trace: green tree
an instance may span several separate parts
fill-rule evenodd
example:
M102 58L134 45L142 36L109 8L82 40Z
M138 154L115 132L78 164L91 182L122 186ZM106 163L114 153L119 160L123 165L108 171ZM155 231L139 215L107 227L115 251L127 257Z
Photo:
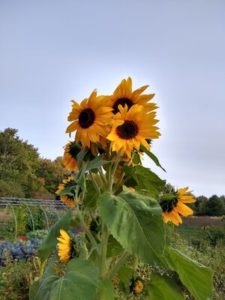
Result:
M206 204L206 214L212 216L219 216L223 215L225 210L224 205L224 204L221 198L216 195L214 195L210 197Z
M20 195L28 196L28 178L34 178L36 169L38 165L38 160L39 156L38 151L35 147L27 142L20 139L17 134L17 129L8 128L1 132L0 133L0 180L4 181L5 185L2 184L2 187L0 192L3 196L9 189L8 196L22 196ZM12 186L12 189L7 188ZM17 187L20 186L20 188Z
M196 203L195 201L193 208L196 216L197 215L205 215L206 213L206 205L208 201L208 198L204 196L200 196L196 198Z
M27 142L19 138L17 129L8 128L3 131L0 131L0 196L26 197L33 198L53 198L58 184L62 179L64 172L62 162L62 158L58 158L53 161L46 159L41 159L37 148Z
M53 162L49 159L39 159L39 164L36 173L37 177L42 179L44 181L44 185L47 191L52 194L55 194L55 192L59 183L61 182L66 172L63 166L62 159L61 157L57 157Z

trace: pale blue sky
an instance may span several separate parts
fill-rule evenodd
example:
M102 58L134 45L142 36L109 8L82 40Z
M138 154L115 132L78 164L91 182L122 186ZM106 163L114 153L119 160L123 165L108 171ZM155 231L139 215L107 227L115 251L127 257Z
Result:
M159 174L177 187L188 185L198 195L225 194L225 17L225 0L157 0L115 0L111 1L103 0L24 1L0 0L0 95L1 106L0 130L9 127L18 128L20 137L28 141L38 148L41 156L53 159L63 153L62 147L67 141L65 130L68 124L66 119L70 109L70 100L74 98L80 101L96 87L100 93L111 93L123 77L132 76L135 88L147 83L156 94L155 101L160 105L159 111L161 138L155 142L152 149L167 170L166 175L157 170Z

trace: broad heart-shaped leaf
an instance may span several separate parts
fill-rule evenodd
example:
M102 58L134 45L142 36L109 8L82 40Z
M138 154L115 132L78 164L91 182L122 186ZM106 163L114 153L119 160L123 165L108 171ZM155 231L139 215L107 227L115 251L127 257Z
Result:
M158 263L157 256L163 252L164 246L164 230L160 207L157 201L151 199L151 198L132 192L123 192L116 197L108 192L104 192L98 199L97 203L101 217L114 237L123 247L126 250L131 254L139 256L142 261L152 264Z
M80 260L76 258L68 263L65 270L63 276L58 276L56 269L56 265L52 264L46 271L43 277L40 282L39 287L35 287L35 292L29 294L33 297L29 300L69 300L73 299L80 300L94 300L96 296L97 289L98 283L98 268L90 261Z
M174 271L178 274L180 279L183 284L195 298L195 300L206 300L211 299L212 289L212 271L208 268L194 261L173 248L169 247L165 252L165 259L167 264L170 269Z
M182 291L180 287L171 279L165 276L162 276L156 273L152 273L150 279L150 283L147 288L147 292L150 297L151 300L183 300L185 299Z
M66 230L70 228L72 221L72 211L70 210L50 229L50 230L46 238L43 242L38 251L38 254L42 261L43 261L48 258L48 257L56 246L57 242L57 238L59 235L60 228Z
M101 300L113 300L115 299L114 294L114 287L111 280L106 278L104 279L102 279L99 283L98 293L99 295L98 299Z
M147 194L152 197L158 197L159 194L162 190L165 184L165 181L161 180L158 176L147 168L139 165L132 168L131 168L127 166L124 167L124 170L127 176L127 181L126 183L129 187L129 185L136 188L135 189L141 192L145 192Z

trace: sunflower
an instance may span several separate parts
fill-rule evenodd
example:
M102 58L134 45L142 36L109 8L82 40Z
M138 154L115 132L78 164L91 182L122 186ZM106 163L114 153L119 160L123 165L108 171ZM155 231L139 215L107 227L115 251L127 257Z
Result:
M76 158L78 153L80 152L81 148L79 144L75 142L70 142L63 148L65 149L63 159L63 163L65 168L69 171L74 171L78 170L78 167Z
M62 183L60 183L56 192L56 194L60 196L60 198L66 205L66 206L70 207L74 207L76 203L75 196L76 195L72 196L71 197L71 193L67 195L60 195L62 191L66 188L71 187L69 186L73 187L76 184L73 176L69 176L66 180L65 178Z
M108 99L112 108L113 108L113 113L115 114L119 112L119 105L125 106L126 104L128 107L128 109L134 105L137 104L144 106L145 110L148 111L152 111L156 109L157 105L154 103L148 103L154 96L156 94L142 94L148 87L148 85L143 86L133 91L132 90L132 80L129 76L128 79L123 79L119 85L117 87L111 96L108 96Z
M143 106L139 105L134 105L129 109L126 104L124 108L119 104L119 112L115 115L112 129L110 133L107 137L111 142L111 147L112 151L118 152L122 155L125 154L129 159L131 156L131 151L135 148L138 152L141 144L147 149L150 147L146 140L147 139L155 139L159 137L158 127L153 126L159 121L155 119L156 114L157 113L153 112L146 114Z
M134 279L133 277L130 287L130 291L134 293L136 295L141 294L143 292L144 288L144 284L142 280L143 279L138 278Z
M109 131L109 127L111 123L112 119L112 108L107 105L106 101L104 103L105 97L101 96L97 96L97 92L94 90L91 94L89 98L84 99L79 105L76 101L72 101L72 110L68 117L68 121L72 122L67 128L66 132L69 133L76 131L76 141L80 141L83 147L87 147L90 148L90 142L96 143L100 143L100 137L106 137Z
M58 241L57 245L58 249L58 254L60 261L65 263L68 262L71 257L72 244L71 239L67 232L65 230L61 229L60 230L60 235L57 239Z
M165 223L170 222L175 223L173 224L178 225L182 223L182 220L180 215L185 216L185 217L193 214L193 210L183 203L193 203L196 201L193 195L191 195L188 191L188 187L184 187L186 188L182 188L178 189L175 195L165 195L161 198L160 203L163 213L163 219Z

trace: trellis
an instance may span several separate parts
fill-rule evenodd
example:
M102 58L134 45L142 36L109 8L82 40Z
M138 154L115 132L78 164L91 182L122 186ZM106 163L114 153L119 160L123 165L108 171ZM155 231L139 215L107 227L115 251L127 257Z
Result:
M58 219L60 218L59 213L67 209L63 202L59 200L34 199L28 198L22 198L4 197L0 197L0 209L10 210L12 214L14 220L15 230L15 238L17 238L18 226L18 222L16 213L15 208L18 207L24 207L27 211L27 212L31 219L32 226L33 232L35 229L35 223L34 218L32 212L32 207L36 207L40 208L43 213L45 219L46 229L49 229L50 225L49 214L51 211L51 214L55 214L56 218ZM0 220L0 226L4 224L4 220Z

